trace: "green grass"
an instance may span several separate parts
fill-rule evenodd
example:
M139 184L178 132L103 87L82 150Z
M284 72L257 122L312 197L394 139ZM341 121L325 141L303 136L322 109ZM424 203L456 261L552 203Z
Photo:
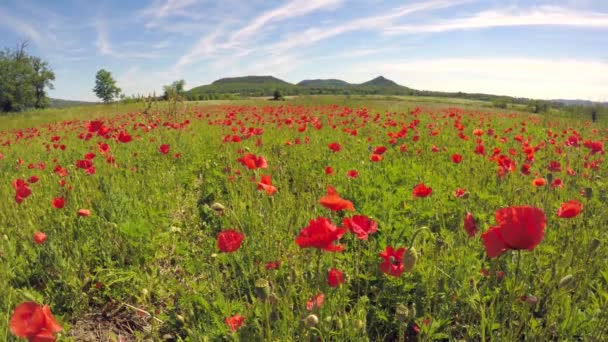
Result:
M599 163L595 170L584 165L602 157L599 153L588 157L588 148L565 147L563 143L575 130L585 139L606 140L608 125L594 124L568 116L550 117L525 113L506 114L471 103L426 103L412 96L397 100L369 97L304 97L282 102L252 100L187 103L178 114L167 113L163 104L145 116L140 104L50 110L0 117L0 192L6 196L0 206L0 340L14 341L7 324L16 304L26 301L48 304L64 329L59 340L82 341L86 333L101 341L120 334L133 340L236 341L352 341L415 340L413 326L419 327L418 340L602 340L608 338L608 266L605 164ZM546 238L533 251L510 252L489 260L479 234L470 240L462 227L466 211L474 214L481 233L496 224L494 214L501 206L528 205L543 209L547 216ZM340 227L342 219L355 213L330 212L319 204L329 184L335 187L341 196L353 202L357 213L378 221L378 232L364 242L348 232L341 238L345 251L334 253L299 248L294 240L311 219L324 216ZM379 272L380 253L387 246L410 247L413 243L419 254L415 267L396 279ZM135 139L127 144L94 135L86 141L87 121L100 117L116 134L126 129ZM219 252L216 239L220 230L235 229L246 235L241 247L233 253ZM564 188L532 187L532 178L548 176L547 164L556 159L564 168L550 177L563 179ZM497 163L488 159L496 146L518 164L504 179L497 178ZM33 194L18 205L14 200L13 180L28 179L34 174L41 179L30 186ZM537 147L530 177L518 172L525 159L517 134ZM585 205L580 216L563 220L554 214L562 203L575 198ZM263 134L235 143L221 143L224 136L233 133L232 129L263 128ZM248 170L236 160L247 152L266 157L268 169ZM342 287L330 288L325 277L331 266L343 271L346 279ZM272 197L257 189L256 182L267 173L278 190ZM74 164L93 151L95 174L88 175ZM487 157L474 154L476 128L482 128ZM412 187L422 182L434 189L428 198L412 198ZM231 332L224 320L238 313L246 318L238 332ZM325 295L325 304L311 312L306 309L307 300L321 292ZM370 162L370 148L387 146L381 162ZM116 163L107 163L97 143L107 143ZM388 133L397 131L406 126L408 134L391 145ZM47 233L47 242L36 245L31 237L37 230ZM66 207L57 210L50 205L54 197L65 197ZM457 187L468 189L469 198L455 198L453 194ZM302 321L313 313L320 320L313 328ZM457 138L456 122L461 123L469 140ZM342 151L334 154L327 146L334 141L342 144ZM574 284L560 287L560 278L572 275ZM264 265L277 260L282 264L277 270L267 270ZM452 153L463 154L462 164L451 163ZM54 170L59 164L70 174L61 178ZM77 210L91 209L91 217L78 217ZM270 285L264 297L258 287L266 280ZM160 144L170 144L169 154L159 153ZM353 168L360 173L356 180L345 176ZM216 202L226 207L221 213L211 208ZM565 173L567 166L577 171L573 177ZM334 175L325 175L327 165L334 169ZM585 198L579 192L586 189L593 194ZM496 138L487 134L489 128L495 130ZM296 130L306 122L305 132ZM410 308L405 316L401 305Z

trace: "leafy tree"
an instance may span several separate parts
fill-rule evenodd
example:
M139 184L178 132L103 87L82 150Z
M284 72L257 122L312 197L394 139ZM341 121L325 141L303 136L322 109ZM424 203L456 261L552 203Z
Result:
M166 100L173 100L180 101L184 99L185 97L185 92L184 88L185 86L185 82L183 79L174 82L170 85L167 85L163 87L164 92L163 97Z
M110 102L121 93L121 89L116 86L116 82L113 78L110 72L104 69L100 69L96 75L95 87L93 89L97 97L103 100L104 103L108 103Z
M273 100L278 101L278 100L282 100L283 97L280 91L278 89L274 91L273 96Z
M28 55L25 51L28 45L27 41L20 44L16 50L5 49L4 51L0 51L0 111L20 111L31 107L42 108L48 106L49 102L46 93L45 88L53 88L52 82L56 77L47 62L38 57Z

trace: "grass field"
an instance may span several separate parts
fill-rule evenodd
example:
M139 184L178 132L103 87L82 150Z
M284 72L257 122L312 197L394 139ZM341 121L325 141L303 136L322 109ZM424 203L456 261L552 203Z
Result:
M55 331L59 341L424 341L439 340L496 341L608 340L607 178L603 143L608 141L608 124L564 115L538 115L485 108L479 103L425 103L416 98L328 97L300 97L282 102L254 100L188 103L172 114L161 104L145 115L141 104L79 107L18 114L0 118L0 252L0 341L15 341L9 322L17 305L27 301L49 306L62 331Z

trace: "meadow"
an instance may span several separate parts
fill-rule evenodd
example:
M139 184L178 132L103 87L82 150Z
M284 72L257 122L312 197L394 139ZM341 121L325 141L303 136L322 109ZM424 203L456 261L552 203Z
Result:
M431 103L408 99L309 97L279 102L258 100L188 103L171 113L162 104L145 113L141 104L95 106L0 116L0 340L61 341L510 341L600 341L608 339L608 285L607 188L604 144L608 139L608 124L585 117L491 109L476 103Z

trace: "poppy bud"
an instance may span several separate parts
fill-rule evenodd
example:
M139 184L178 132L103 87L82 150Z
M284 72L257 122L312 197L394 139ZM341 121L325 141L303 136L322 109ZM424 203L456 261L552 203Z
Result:
M219 214L221 214L225 211L225 207L220 203L216 202L211 205L211 209L215 212Z
M178 314L177 316L176 314L176 320L181 323L183 324L184 322L185 324L185 320L183 316Z
M259 298L263 300L267 299L270 295L270 285L267 279L259 279L255 281L255 292L258 297Z
M319 323L319 320L317 316L313 314L309 314L303 321L305 327L309 329L315 326Z
M358 319L354 321L354 325L355 329L359 330L363 330L364 329L366 324L365 323L363 320Z
M145 298L149 293L149 292L145 287L142 291L142 294Z
M590 242L589 247L589 253L591 253L595 251L599 246L600 244L600 240L596 238L595 238Z
M553 175L552 173L548 173L546 176L546 179L548 183L551 183L553 180Z
M410 303L409 305L408 303L409 317L412 320L416 318L416 313L417 315L416 308L416 304L414 303Z
M533 307L537 304L538 300L539 299L535 296L530 294L529 293L526 297L525 301L531 306Z
M333 322L334 320L335 327L336 325L337 330L342 330L343 328L343 323L342 319L338 317L334 317Z
M409 316L409 312L408 308L404 305L403 304L399 304L396 309L396 318L399 322L403 323L407 321Z
M418 258L418 255L414 247L410 247L412 248L407 249L404 254L403 257L403 261L404 271L408 272L412 270L416 263Z
M575 284L575 280L573 276L570 274L565 276L559 281L559 285L558 285L560 289L571 290Z
M585 189L585 197L589 199L592 197L593 193L593 189L589 187Z

